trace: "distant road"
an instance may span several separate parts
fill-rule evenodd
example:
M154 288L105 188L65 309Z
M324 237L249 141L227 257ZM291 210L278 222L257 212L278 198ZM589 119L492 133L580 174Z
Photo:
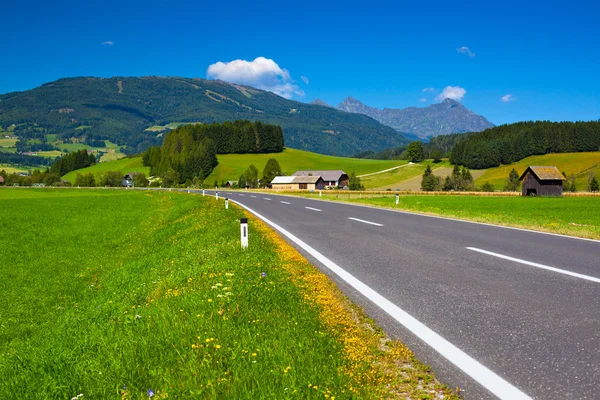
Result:
M379 171L372 173L365 174L361 175L356 176L360 178L365 177L375 175L391 171L413 164L414 163L410 162L409 163L402 165Z
M229 198L265 220L338 284L354 301L360 304L391 336L405 342L421 360L431 365L439 378L450 386L463 388L466 399L494 398L511 399L600 399L600 241L595 241L366 207L287 196L261 193L220 191L220 196Z

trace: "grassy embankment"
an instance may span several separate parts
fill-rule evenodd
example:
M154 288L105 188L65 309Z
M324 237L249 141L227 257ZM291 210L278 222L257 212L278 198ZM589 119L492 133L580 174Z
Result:
M74 183L76 178L77 173L83 174L90 172L94 173L97 177L108 171L120 171L124 174L132 172L141 172L147 175L149 174L149 168L142 165L142 157L134 157L130 158L124 158L114 161L102 163L99 163L89 167L70 172L62 177L72 183Z
M488 169L475 181L477 186L481 186L487 181L493 184L497 190L502 190L510 172L514 167L520 175L522 174L528 166L556 166L561 172L564 171L569 175L574 174L577 176L576 185L578 191L583 191L587 189L588 179L588 172L595 172L597 178L600 179L600 152L584 152L580 153L566 153L550 154L538 156L531 156L512 164Z
M395 205L395 195L392 191L388 194L373 194L354 192L337 191L335 192L324 192L321 198L318 193L294 193L305 197L365 204L381 207L487 223L531 229L542 231L595 239L600 239L600 197L570 197L556 198L542 197L532 198L516 196L512 197L500 196L473 196L444 195L422 195L416 194L400 195L399 205Z
M239 244L239 219L244 213L235 207L225 210L222 202L193 195L165 192L95 190L1 189L0 203L7 212L3 217L4 229L0 230L0 304L0 382L0 398L70 398L82 393L84 398L147 398L150 388L157 398L338 398L451 398L455 397L434 381L426 366L420 364L404 346L386 339L328 280L282 240L257 221L250 220L250 249L242 251Z

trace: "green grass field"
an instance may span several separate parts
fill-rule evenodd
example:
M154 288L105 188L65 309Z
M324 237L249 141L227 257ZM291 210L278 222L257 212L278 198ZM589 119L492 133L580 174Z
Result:
M540 197L534 198L517 196L513 197L494 196L422 195L400 195L400 204L395 206L395 193L383 194L370 194L366 193L338 191L334 193L323 192L321 199L352 202L428 214L501 225L525 228L594 239L600 239L600 197L566 197L560 198ZM300 193L303 197L319 198L319 193Z
M233 180L237 181L240 175L243 174L250 164L254 164L257 168L261 176L267 160L274 157L280 164L284 174L290 175L298 170L308 170L341 169L348 173L354 172L358 175L380 171L400 165L406 164L406 161L395 160L391 161L385 160L374 160L349 158L329 156L290 148L286 148L282 153L262 154L230 154L218 156L219 164L207 179L208 182Z
M584 152L582 153L568 153L550 154L538 156L531 156L512 164L488 169L476 181L476 185L480 186L487 181L493 184L498 191L503 188L505 183L512 168L515 168L519 174L522 174L528 166L556 166L561 172L565 171L568 175L573 174L577 175L576 185L579 192L587 189L587 173L591 171L596 173L596 175L600 180L600 152Z
M15 147L17 142L20 139L14 139L0 138L0 147L9 148Z
M108 171L119 171L124 174L131 172L139 172L149 175L149 167L143 166L141 157L135 157L131 158L122 158L116 161L106 162L102 162L89 167L70 172L63 177L63 178L74 184L77 172L81 174L91 172L98 176Z
M7 164L0 164L0 171L3 170L8 174L11 174L20 172L24 172L29 170L32 168L20 167L15 167L11 165Z
M151 389L155 398L220 398L243 399L282 398L316 399L365 398L456 398L448 390L441 387L407 349L396 342L386 342L380 332L367 324L361 313L347 305L325 276L306 263L297 253L279 244L262 224L250 220L250 249L242 251L239 244L239 219L244 213L235 207L225 210L222 203L208 197L169 192L98 190L1 189L0 207L11 210L3 215L3 224L12 228L0 230L0 355L0 398L71 398L80 394L89 399L147 399Z
M433 163L431 160L424 161L426 162L407 165L391 171L365 177L361 178L361 182L365 187L367 189L378 190L395 189L405 181L412 178L422 175L427 164L431 165L434 171L439 168L448 167L450 163L446 160L439 163Z

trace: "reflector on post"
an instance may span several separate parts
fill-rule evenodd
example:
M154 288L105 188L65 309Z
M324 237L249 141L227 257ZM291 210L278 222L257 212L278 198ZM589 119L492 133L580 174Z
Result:
M246 249L248 246L248 223L247 218L241 218L240 221L241 242L241 245L242 249Z

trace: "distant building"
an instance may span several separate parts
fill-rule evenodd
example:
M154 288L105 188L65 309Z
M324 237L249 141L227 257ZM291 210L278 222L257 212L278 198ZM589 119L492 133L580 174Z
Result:
M3 185L5 181L3 176L0 175L0 185Z
M525 171L520 178L522 182L522 196L562 196L562 182L566 179L555 166L529 166Z
M325 183L321 176L280 176L276 177L271 182L272 188L278 190L321 190L325 188Z
M236 185L237 185L238 181L227 181L225 185L226 188L230 188Z
M349 176L344 171L340 170L317 170L313 171L307 170L309 171L296 171L292 176L321 176L325 184L325 187L336 188L343 188L348 186Z

